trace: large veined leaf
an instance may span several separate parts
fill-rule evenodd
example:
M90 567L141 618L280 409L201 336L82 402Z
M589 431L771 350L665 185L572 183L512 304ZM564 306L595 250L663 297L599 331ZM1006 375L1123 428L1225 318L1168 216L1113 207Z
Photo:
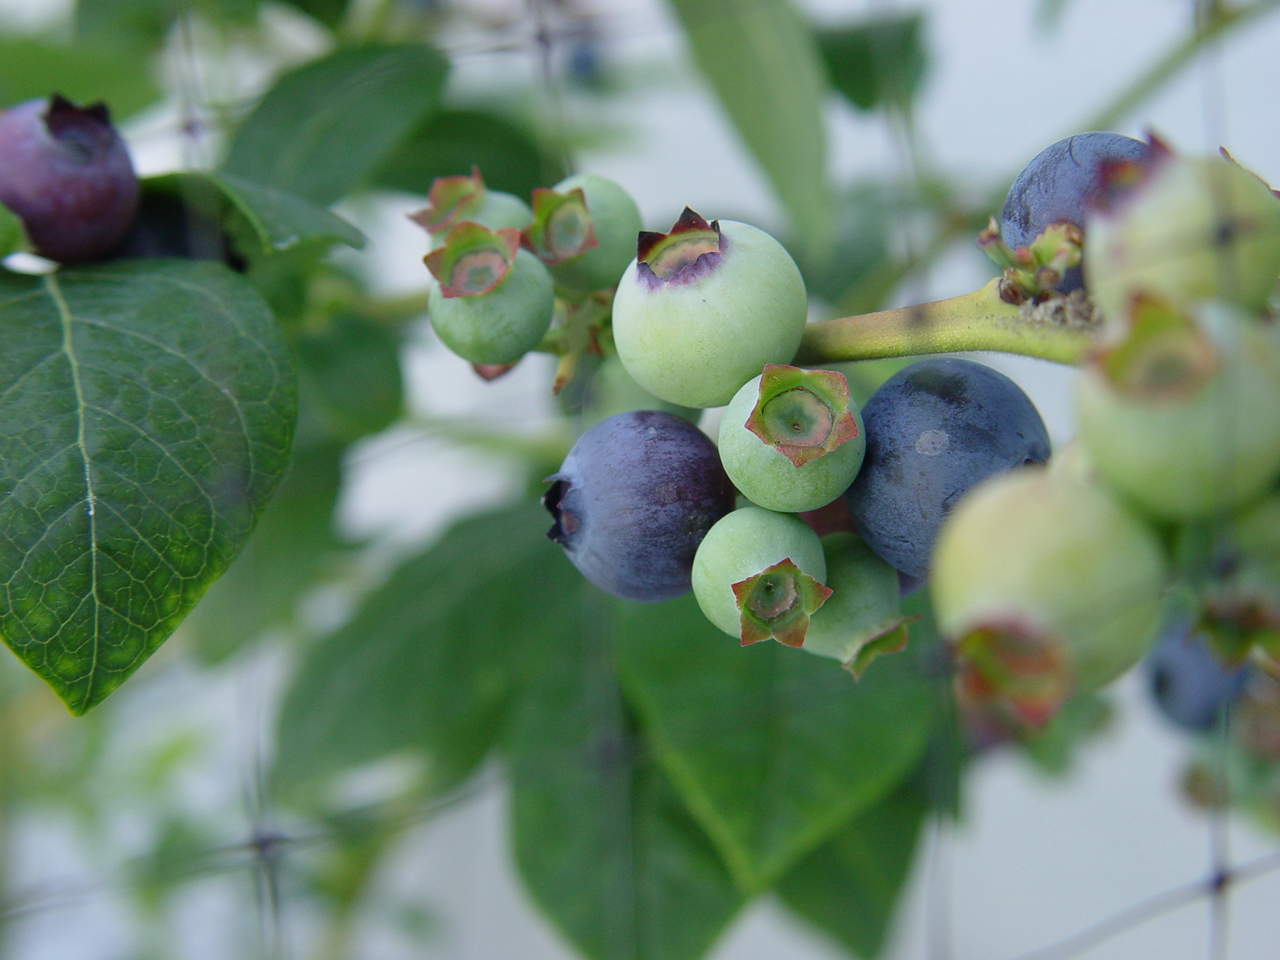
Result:
M580 630L565 634L548 655L514 718L507 749L512 789L513 851L520 874L535 901L587 960L696 960L712 945L744 901L714 847L649 754L627 713L611 660L608 623L614 602L584 585L585 607Z
M884 800L854 818L822 846L808 855L780 880L776 891L791 910L853 951L860 959L878 957L885 942L916 852L917 844L928 810L928 800L918 778L906 782Z
M349 622L311 647L285 698L279 723L275 780L280 787L297 795L311 793L333 773L399 751L421 752L430 762L437 783L457 782L485 757L505 717L512 692L561 635L577 630L576 589L581 579L557 547L544 538L548 515L536 504L522 504L462 520L423 552L405 561L380 587L367 596Z
M250 257L287 251L304 243L342 243L359 249L366 241L359 229L320 206L291 193L258 184L232 175L189 170L143 179L143 220L151 210L156 221L167 217L176 223L155 223L155 229L186 233L177 240L219 259L224 245L221 235L198 242L189 234L200 225L232 237L240 253ZM200 218L200 223L190 222L193 215Z
M805 854L819 845L861 810L880 799L915 766L925 748L931 716L929 691L910 652L878 659L857 682L834 661L768 642L742 647L706 622L690 597L660 605L631 605L620 613L617 627L623 683L635 704L659 762L722 853L739 884L749 891L766 888Z
M273 316L245 280L218 264L190 261L133 261L31 276L0 273L0 636L79 715L103 700L158 647L243 545L285 467L296 416L295 377Z
M366 186L382 159L426 116L437 108L448 66L443 56L421 43L345 48L283 76L243 122L230 147L223 172L322 204L332 203L359 186Z
M790 0L670 0L682 24L698 66L709 81L739 134L760 164L791 217L797 234L810 246L820 250L830 241L833 225L829 182L826 170L826 140L822 111L828 89L821 56L811 31Z

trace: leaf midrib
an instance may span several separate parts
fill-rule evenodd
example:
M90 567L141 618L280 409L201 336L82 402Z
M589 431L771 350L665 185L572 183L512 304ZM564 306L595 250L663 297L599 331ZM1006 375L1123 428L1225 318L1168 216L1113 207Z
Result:
M80 705L92 702L94 680L96 676L101 636L101 600L99 594L97 517L92 460L86 442L86 404L81 377L80 364L73 343L73 316L61 289L56 273L50 273L44 278L44 283L57 310L62 332L62 352L66 355L70 369L76 404L77 428L76 444L84 467L85 499L89 524L88 545L90 590L93 608L92 652L85 690Z

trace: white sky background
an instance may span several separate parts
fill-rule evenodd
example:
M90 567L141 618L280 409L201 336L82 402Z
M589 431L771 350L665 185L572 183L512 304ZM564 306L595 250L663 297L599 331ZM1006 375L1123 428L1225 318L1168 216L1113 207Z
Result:
M1165 728L1146 699L1142 676L1133 674L1117 690L1118 718L1112 735L1086 749L1069 782L1048 782L1012 756L984 760L968 782L968 814L960 829L927 845L900 916L890 960L1001 960L1065 936L1141 898L1205 876L1210 846L1208 823L1180 800L1175 787L1190 742ZM1007 179L1045 145L1070 132L1182 34L1191 14L1189 0L1068 0L1059 28L1046 34L1035 27L1033 0L938 0L916 3L804 0L815 16L832 22L878 10L925 8L931 58L918 118L931 164L989 187ZM360 959L566 960L570 955L525 902L507 867L503 794L493 792L411 836L381 882L424 891L445 920L440 941L425 955L380 932ZM708 216L754 217L764 227L780 223L779 210L711 98L676 76L607 104L614 121L635 131L622 148L582 154L580 167L618 179L636 196L649 229L663 229L686 202ZM1181 149L1207 152L1224 143L1237 159L1273 183L1280 183L1280 18L1279 12L1246 29L1129 118L1120 131L1138 135L1149 127ZM458 512L505 497L516 479L491 460L395 431L363 446L345 520L353 532L418 543ZM547 365L526 362L510 378L482 386L424 337L408 358L416 409L498 419L517 409L520 429L538 429ZM211 721L232 732L220 752L225 762L199 782L233 798L240 785L224 782L255 733L243 707L269 691L274 665L248 664L214 688L180 683L148 695L190 722ZM14 947L20 960L116 958L131 920L100 901L82 913L52 910L24 925ZM833 960L837 955L766 901L744 913L712 955L713 960ZM1208 907L1201 902L1080 956L1086 960L1197 960L1208 956ZM584 5L619 17L607 53L623 65L660 65L678 53L680 38L660 0L582 0ZM841 180L898 169L902 161L880 120L832 101L832 171ZM1230 960L1275 960L1280 939L1280 877L1273 876L1234 892ZM391 289L417 286L421 239L395 210L385 211L370 228L379 274ZM1070 371L1035 361L984 357L1018 377L1048 419L1057 442L1070 436ZM970 290L991 274L980 253L960 250L902 294L921 300ZM189 955L223 960L216 931L227 904L205 890L188 903L193 944L206 934L208 946ZM508 56L471 58L458 64L453 83L480 87L532 65ZM1279 841L1234 821L1230 847L1236 859L1271 850ZM49 0L0 0L0 9L47 16ZM930 926L949 930L952 952L930 952ZM47 848L29 851L32 861L70 863L72 853ZM589 120L591 105L571 99L566 108ZM520 7L518 0L488 0L487 6Z

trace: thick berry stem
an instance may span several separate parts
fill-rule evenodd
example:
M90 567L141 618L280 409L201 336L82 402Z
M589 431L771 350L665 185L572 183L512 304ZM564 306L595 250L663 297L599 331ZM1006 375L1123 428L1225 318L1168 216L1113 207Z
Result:
M1020 354L1068 364L1076 363L1082 357L1093 321L1088 301L1072 298L1056 298L1040 305L1007 303L1000 299L998 278L972 292L944 300L808 324L795 362L806 366L856 360L974 350L987 350Z

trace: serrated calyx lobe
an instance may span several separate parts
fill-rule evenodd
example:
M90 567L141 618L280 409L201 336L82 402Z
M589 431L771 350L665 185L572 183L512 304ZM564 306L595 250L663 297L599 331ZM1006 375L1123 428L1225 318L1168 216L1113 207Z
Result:
M494 232L472 221L464 221L455 225L449 232L443 245L425 256L423 260L440 285L444 298L479 296L490 292L500 284L513 264L520 244L520 232L512 228L502 228Z
M788 646L801 647L808 629L810 617L831 594L831 590L803 572L789 557L744 580L732 584L732 590L741 614L741 644L745 646L772 638Z
M840 372L827 370L809 370L782 364L767 364L763 369L759 389L759 399L744 425L763 442L777 450L798 467L831 451L860 434L854 417L848 408L850 397L847 379Z

